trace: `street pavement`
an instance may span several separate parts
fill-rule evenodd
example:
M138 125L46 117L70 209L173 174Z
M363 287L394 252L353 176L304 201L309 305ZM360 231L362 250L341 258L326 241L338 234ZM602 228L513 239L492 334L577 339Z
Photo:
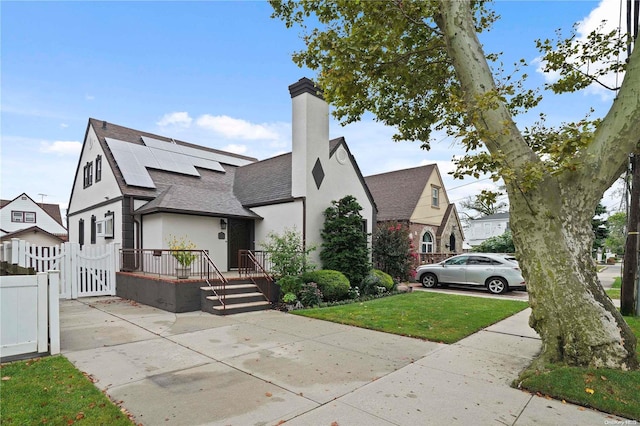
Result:
M254 312L223 317L201 312L175 314L115 297L100 297L61 301L61 346L63 355L95 380L95 385L133 414L135 422L147 425L289 425L432 425L449 424L472 425L604 425L626 420L614 416L539 396L511 387L511 383L539 352L541 347L539 337L528 325L528 309L451 345L425 341L302 317L277 311Z

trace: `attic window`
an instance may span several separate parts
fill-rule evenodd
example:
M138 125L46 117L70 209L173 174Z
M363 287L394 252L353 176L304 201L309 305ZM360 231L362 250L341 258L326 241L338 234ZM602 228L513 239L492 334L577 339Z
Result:
M440 188L436 186L432 186L431 188L432 196L432 206L435 207L439 207L439 192Z
M34 212L18 211L12 211L11 214L11 220L12 222L21 223L36 223L36 213Z

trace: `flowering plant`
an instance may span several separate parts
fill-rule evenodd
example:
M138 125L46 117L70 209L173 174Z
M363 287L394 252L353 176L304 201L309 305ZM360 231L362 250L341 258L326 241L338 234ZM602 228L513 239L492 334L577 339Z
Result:
M178 237L170 235L170 238L168 242L169 247L171 251L171 255L178 261L178 263L184 267L189 267L192 263L198 256L192 252L196 247L196 245L185 237Z

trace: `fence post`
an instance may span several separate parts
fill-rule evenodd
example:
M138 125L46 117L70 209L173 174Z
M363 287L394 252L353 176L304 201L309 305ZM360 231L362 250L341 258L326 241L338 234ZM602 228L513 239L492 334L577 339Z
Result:
M59 293L60 279L61 275L60 271L48 271L48 282L49 286L48 291L49 317L49 351L51 355L58 354L60 353L60 330L59 307Z
M110 257L109 262L108 269L110 288L110 294L115 297L116 293L116 272L118 271L119 257L119 243L110 243Z
M48 312L48 290L47 273L36 273L37 291L37 349L38 353L48 352L48 321L49 317Z
M79 275L79 261L78 263L79 248L77 243L68 243L69 267L69 271L68 276L71 276L70 285L71 295L71 299L78 299Z
M18 266L23 267L27 267L32 266L27 264L27 242L24 240L19 240L18 243L19 248L18 251Z
M20 244L20 240L16 238L12 238L11 241L11 259L10 263L14 265L19 264L19 259L20 257L19 252Z

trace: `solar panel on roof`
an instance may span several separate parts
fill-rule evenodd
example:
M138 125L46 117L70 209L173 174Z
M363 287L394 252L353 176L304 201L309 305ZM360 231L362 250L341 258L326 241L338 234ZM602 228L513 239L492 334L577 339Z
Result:
M129 143L113 139L107 138L106 141L122 174L126 184L129 185L150 188L155 188L155 184L149 175L144 165L140 164L139 160L135 154L133 154Z
M202 149L182 145L144 136L141 136L145 145L141 145L110 138L106 138L107 144L112 152L127 184L151 188L156 188L147 170L149 168L197 177L201 176L195 167L224 173L225 170L221 163L239 166L251 163L251 161Z
M216 171L221 172L225 172L225 170L219 162L206 159L202 158L192 157L193 164L195 167L199 167L204 169Z

